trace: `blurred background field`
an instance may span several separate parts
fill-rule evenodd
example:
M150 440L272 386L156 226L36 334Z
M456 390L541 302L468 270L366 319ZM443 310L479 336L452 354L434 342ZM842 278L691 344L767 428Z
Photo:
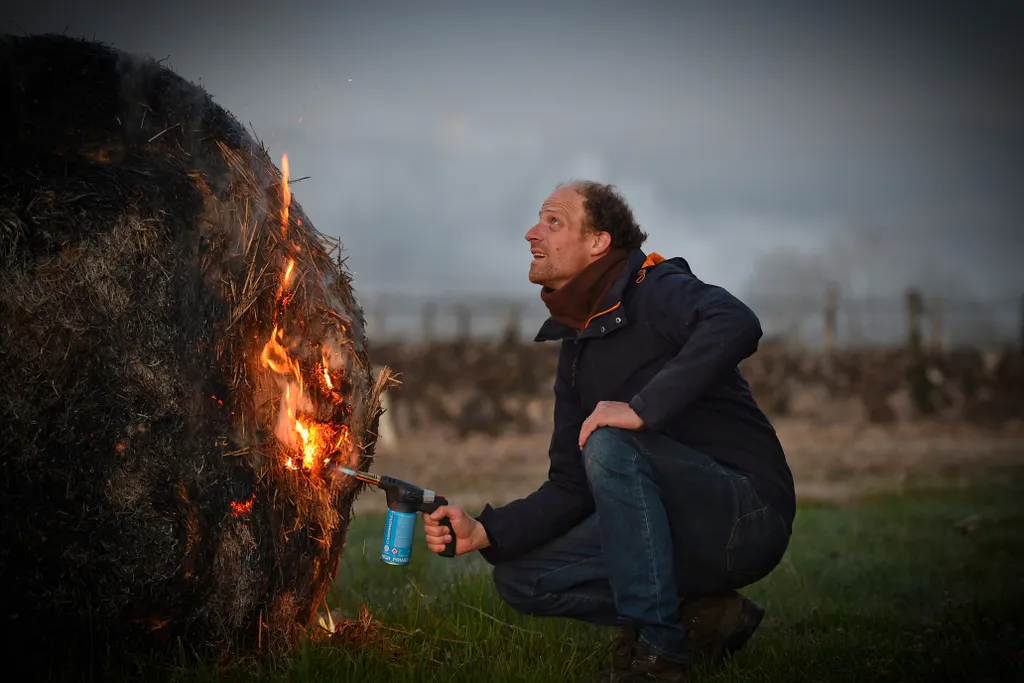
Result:
M846 500L867 492L900 490L911 484L961 485L978 475L1020 466L1024 456L1024 301L980 302L930 299L912 289L902 298L885 301L844 301L837 288L829 287L817 295L791 300L789 306L769 300L749 300L766 332L758 352L741 365L757 400L774 422L787 453L802 499ZM545 314L539 301L466 298L459 300L425 301L394 296L371 299L365 304L374 362L395 369L402 384L389 391L374 470L433 487L469 506L510 500L534 490L546 477L553 402L551 391L558 345L531 341ZM383 504L369 493L357 500L358 509L373 509Z

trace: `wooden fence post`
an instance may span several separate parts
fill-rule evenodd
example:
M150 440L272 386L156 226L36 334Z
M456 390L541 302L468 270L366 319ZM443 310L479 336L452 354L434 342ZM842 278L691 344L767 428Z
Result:
M921 318L923 309L921 293L917 290L911 287L906 294L907 317L908 331L907 342L909 350L916 355L921 349Z
M937 298L932 298L929 303L928 309L928 313L930 324L930 348L935 353L941 353L945 347L945 341L943 327L942 302Z
M387 310L385 304L381 301L377 301L373 308L372 335L377 343L383 343L385 338L386 330L386 324Z
M456 335L458 343L467 343L471 341L471 314L468 306L464 304L458 304L454 306L456 321Z
M833 357L837 341L838 286L834 283L829 283L826 288L824 315L821 344L822 344L822 369L826 377L831 377L833 369L834 359Z
M512 346L517 345L520 341L523 308L521 304L517 303L511 303L508 308L506 322L502 337L502 342L507 345Z
M426 345L432 344L436 339L436 320L437 306L433 301L424 305L421 312L422 320L422 329L423 343Z
M1023 355L1024 353L1024 295L1022 295L1020 302L1020 348Z
M831 354L835 347L837 342L838 301L839 297L838 286L831 282L827 287L822 338L822 345L823 351L827 354Z
M927 376L927 362L923 352L921 333L921 321L923 309L922 297L919 291L913 288L908 290L906 296L908 321L908 345L909 361L907 367L907 380L909 384L909 391L918 411L922 414L930 414L933 410L931 384Z

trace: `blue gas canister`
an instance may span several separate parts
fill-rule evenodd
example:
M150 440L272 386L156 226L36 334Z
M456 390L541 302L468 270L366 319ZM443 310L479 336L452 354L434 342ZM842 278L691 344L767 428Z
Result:
M410 560L417 519L417 514L413 512L401 512L388 508L380 560L391 565L401 566L409 564Z
M449 503L446 499L432 490L422 488L389 476L356 471L347 468L339 467L339 471L360 481L376 486L386 492L388 508L380 556L382 561L393 566L404 566L410 563L417 519L417 513L430 514ZM444 557L453 557L456 553L456 541L448 516L439 521L452 538L438 554Z

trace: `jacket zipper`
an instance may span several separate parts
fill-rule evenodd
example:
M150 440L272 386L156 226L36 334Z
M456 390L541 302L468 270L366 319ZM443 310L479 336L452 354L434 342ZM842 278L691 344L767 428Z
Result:
M571 386L575 387L576 385L577 364L581 350L579 337L579 333L577 333L577 339L573 340L576 347L574 354L571 371Z

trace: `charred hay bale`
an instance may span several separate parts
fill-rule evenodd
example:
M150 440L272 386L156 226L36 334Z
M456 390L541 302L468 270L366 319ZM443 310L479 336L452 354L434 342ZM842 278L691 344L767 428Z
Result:
M0 37L0 112L4 132L0 148L0 406L0 621L5 647L31 646L54 659L78 631L97 646L131 652L182 638L186 646L224 653L293 642L311 624L339 565L355 490L327 462L364 467L373 450L381 385L373 380L365 353L364 320L334 245L315 230L263 148L203 91L157 63L100 44L58 36Z

